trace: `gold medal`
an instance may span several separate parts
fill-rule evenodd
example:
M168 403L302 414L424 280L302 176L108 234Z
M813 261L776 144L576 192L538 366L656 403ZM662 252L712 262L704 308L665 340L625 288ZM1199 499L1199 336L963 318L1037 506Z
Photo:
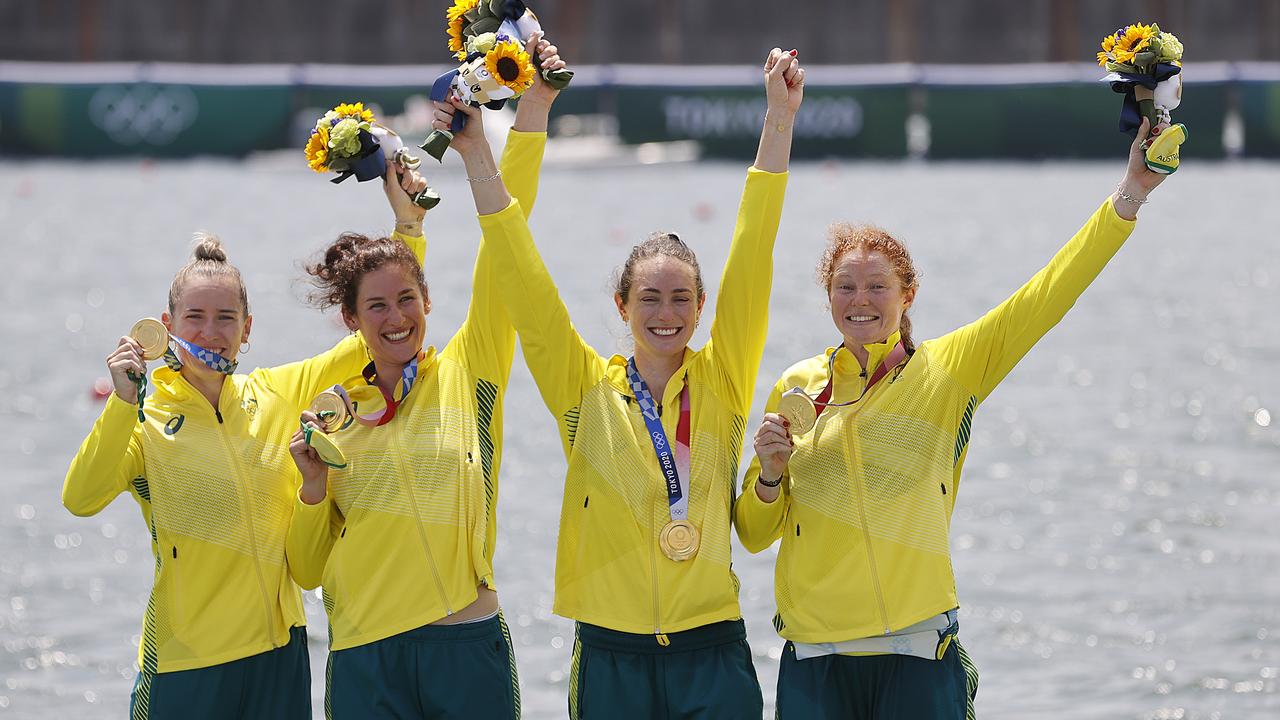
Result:
M332 390L327 390L320 393L313 401L309 410L318 416L323 430L327 433L333 433L343 428L348 420L348 409L345 401L340 395Z
M348 465L345 456L337 445L325 433L315 430L306 434L306 440L309 445L314 448L322 461L327 465L334 468L344 468Z
M776 412L789 422L791 435L803 435L813 428L816 423L817 415L816 407L813 401L801 388L793 387L781 396Z
M665 525L660 532L659 543L664 554L673 561L682 562L695 556L699 550L700 540L698 529L688 520L672 520Z
M143 360L148 361L156 360L163 357L168 347L169 335L166 326L159 320L152 318L144 318L135 323L129 333L130 337L143 347Z

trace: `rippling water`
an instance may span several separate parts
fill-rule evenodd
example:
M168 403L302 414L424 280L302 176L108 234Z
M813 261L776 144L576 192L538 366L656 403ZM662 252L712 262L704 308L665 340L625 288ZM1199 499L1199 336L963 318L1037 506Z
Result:
M1132 239L1065 321L1034 350L979 412L952 531L964 639L982 672L978 709L983 718L1259 718L1280 716L1280 593L1280 284L1280 173L1275 165L1188 165L1153 196ZM65 467L101 407L89 391L115 341L139 316L157 314L196 228L219 232L245 275L256 317L253 349L242 365L277 364L327 347L341 332L335 322L301 305L297 263L342 229L383 230L388 220L376 185L329 186L292 157L231 162L71 164L6 162L0 175L5 352L0 362L0 457L9 469L0 491L0 715L20 717L122 717L152 566L147 531L128 497L89 520L72 517L58 501ZM818 352L836 335L811 276L824 225L834 218L876 222L907 239L923 272L914 321L920 338L945 333L996 304L1041 266L1106 196L1123 170L1116 164L940 165L827 163L795 167L778 245L770 338L758 385L755 418L769 384L793 360ZM713 295L726 250L745 168L734 163L616 168L548 166L533 228L579 328L600 350L614 351L623 335L607 292L607 277L632 243L652 229L676 229L697 248ZM517 648L527 718L563 718L573 625L551 614L553 556L563 465L551 421L518 357L509 396L496 572ZM429 168L446 201L429 215L430 342L440 345L458 327L465 307L478 230L455 158L445 169ZM771 629L773 551L752 557L738 547L734 554L756 664L770 709L781 642ZM318 598L307 595L317 708L323 692L324 622Z

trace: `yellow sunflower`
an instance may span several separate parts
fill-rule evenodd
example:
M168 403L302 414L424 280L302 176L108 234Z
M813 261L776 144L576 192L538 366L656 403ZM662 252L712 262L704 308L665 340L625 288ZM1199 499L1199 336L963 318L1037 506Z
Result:
M480 0L455 0L453 5L447 11L447 33L449 37L449 50L453 52L458 60L466 60L465 44L462 35L462 28L465 21L464 15L476 7Z
M486 68L495 80L514 91L518 96L532 85L535 70L529 56L517 41L504 40L496 43L493 49L486 54L485 59Z
M1123 35L1118 40L1115 46L1118 61L1125 62L1129 60L1121 60L1120 53L1126 53L1131 60L1133 55L1146 49L1158 30L1152 25L1143 25L1138 22L1126 28Z
M311 133L305 151L309 166L318 173L324 173L328 171L328 154L329 132L328 127L322 126Z
M374 122L375 118L371 110L365 109L362 102L358 102L353 104L343 103L339 104L334 110L338 117L351 117L363 122Z

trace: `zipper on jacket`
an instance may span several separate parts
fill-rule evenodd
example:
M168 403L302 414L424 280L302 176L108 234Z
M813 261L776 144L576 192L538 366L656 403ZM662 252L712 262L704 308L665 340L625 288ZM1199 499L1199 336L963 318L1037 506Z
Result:
M650 510L648 541L650 552L652 579L652 597L654 633L657 644L664 647L671 645L667 636L660 628L660 615L658 571L658 565L656 557L656 549L657 543L655 538L653 514L651 505Z
M892 632L888 618L874 552L872 546L872 539L867 526L867 517L865 507L866 501L862 473L857 471L854 475L854 483L858 498L860 519L871 575L871 581L881 618L884 634L888 635ZM859 465L857 449L858 443L856 432L850 434L853 439L855 468ZM856 407L850 417L853 426L857 424Z
M402 481L402 487L407 496L414 516L415 526L437 590L446 611L446 617L454 614L441 579L428 542L412 485L400 462L403 455L400 447L397 429L389 428L390 432L390 441L393 448L393 455L396 459L397 475Z
M271 600L269 595L261 566L261 562L252 510L248 497L248 491L240 467L239 458L229 437L227 427L222 421L220 411L215 407L215 413L218 419L222 438L228 455L230 457L239 497L249 530L251 551L256 575L264 605L268 631L273 648L282 647L276 642L277 629Z

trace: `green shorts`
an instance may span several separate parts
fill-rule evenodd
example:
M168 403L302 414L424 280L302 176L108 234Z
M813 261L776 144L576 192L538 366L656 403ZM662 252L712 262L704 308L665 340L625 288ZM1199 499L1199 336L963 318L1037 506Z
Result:
M161 673L139 672L130 699L130 720L219 720L223 718L311 720L310 670L305 627L292 627L288 644L280 648L226 663L190 670Z
M427 625L361 646L330 652L326 675L326 717L330 719L403 718L518 720L520 713L520 695L515 660L508 629L501 615L487 620L457 625Z
M659 645L654 635L624 633L578 622L570 676L569 711L570 720L626 719L647 720L694 717L704 720L736 720L762 717L763 702L742 620L720 622L682 632L668 634L669 646Z
M783 650L777 686L777 720L896 720L906 718L913 720L972 720L978 680L976 668L956 638L939 661L904 655L847 656L829 655L798 660L792 643L788 641Z

